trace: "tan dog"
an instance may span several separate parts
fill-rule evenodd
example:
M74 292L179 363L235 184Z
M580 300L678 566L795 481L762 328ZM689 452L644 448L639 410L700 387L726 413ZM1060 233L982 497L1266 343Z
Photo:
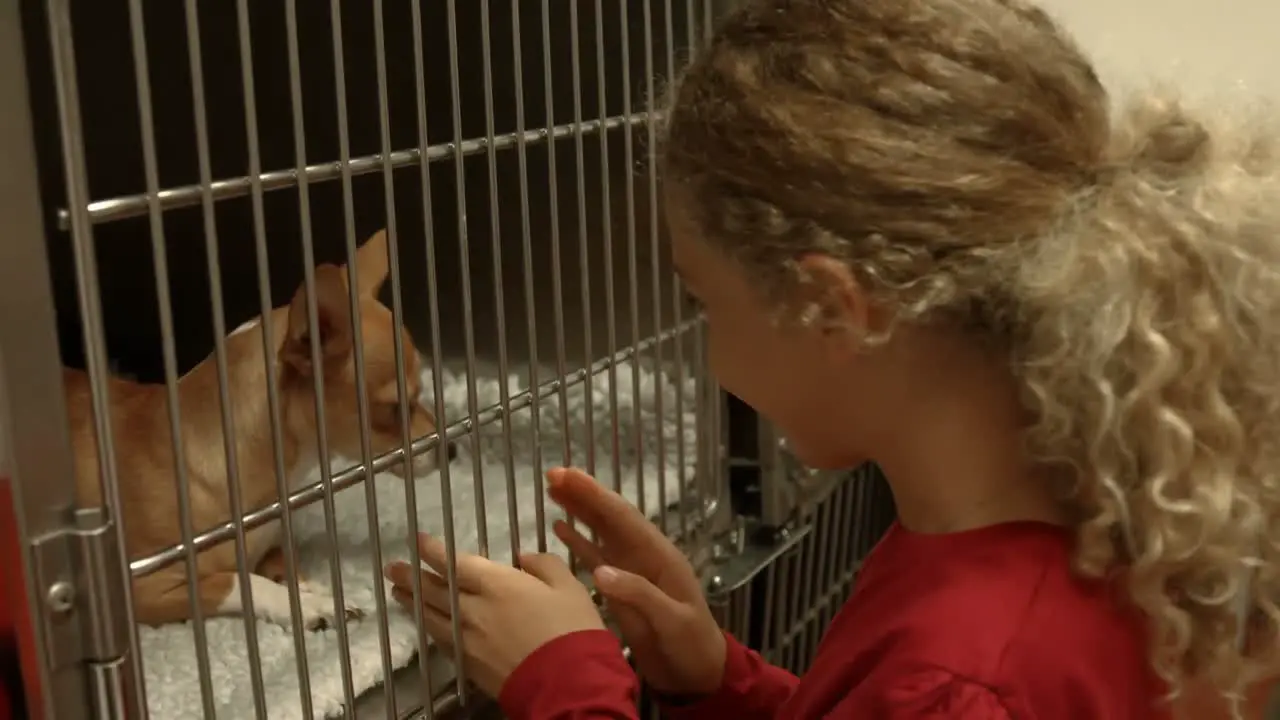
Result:
M165 387L112 379L109 388L126 544L131 558L144 557L181 541L177 493ZM256 320L232 332L226 340L227 367L234 414L239 485L245 512L278 501L260 321ZM194 529L197 534L231 519L215 358L210 356L178 381L182 436ZM274 356L272 366L278 380L284 459L291 488L300 485L319 466L306 294L299 287L289 305L272 310ZM392 315L374 296L389 272L385 232L380 232L359 249L356 257L361 331L372 450L375 456L401 445ZM314 272L329 451L350 458L361 458L352 329L346 268L323 264ZM64 370L64 383L76 464L78 497L86 507L102 504L89 378L81 371ZM278 521L247 532L255 616L289 627L290 608L287 588L279 583L279 547L284 540ZM133 582L137 620L151 626L190 618L187 570L181 561ZM234 542L227 541L197 554L197 583L201 610L206 616L241 614L242 608ZM403 341L411 435L416 438L435 431L435 418L419 404L419 360L407 331ZM326 627L335 618L332 596L309 590L303 583L301 601L307 629ZM437 468L434 452L415 459L415 478ZM358 611L348 610L346 618L359 617Z

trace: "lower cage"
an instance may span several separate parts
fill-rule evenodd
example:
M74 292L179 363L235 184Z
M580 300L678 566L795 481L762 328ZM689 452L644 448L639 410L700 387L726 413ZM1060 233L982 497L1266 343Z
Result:
M598 478L641 507L686 507L688 481L696 471L696 453L681 450L696 447L696 388L692 377L681 388L669 377L637 367L642 393L619 392L616 418L611 422L607 383L596 381L590 395L582 383L566 389L564 409L555 394L539 401L539 445L533 444L531 407L515 410L503 420L482 425L475 433L476 443L462 441L448 474L452 492L454 527L459 552L478 552L483 545L494 559L508 563L517 551L537 550L541 541L551 553L567 556L564 546L548 531L555 512L536 513L537 480L547 468L566 463L589 468L591 453ZM418 650L413 618L390 601L385 624L377 622L375 593L383 578L370 549L369 516L362 483L334 494L337 552L327 546L325 509L317 502L292 514L301 570L311 589L330 594L328 557L340 556L345 602L367 612L365 620L348 624L349 666L342 665L334 632L309 633L306 638L306 681L316 716L340 715L345 701L344 673L370 716L386 717L380 635L386 633L393 669L400 670L415 660ZM201 709L199 673L191 631L185 624L139 629L149 713L155 717L197 717ZM244 622L239 618L210 618L205 622L212 681L219 717L251 717L254 712L253 688L247 664ZM289 629L260 620L256 623L257 645L269 718L302 717L299 696L303 683ZM409 559L409 529L403 480L382 473L374 478L383 563ZM444 533L439 474L417 480L418 529L440 535ZM467 416L467 378L445 371L443 380L448 418ZM498 405L498 377L474 378L480 407ZM421 704L421 692L397 704L397 710L408 710ZM644 454L636 455L637 443L613 443L613 437L643 438ZM411 668L401 686L421 685L421 673ZM597 420L588 426L584 409L588 401L595 407ZM619 380L632 377L630 363L618 364ZM334 469L354 464L350 459L334 458ZM512 396L521 392L515 378L508 379ZM500 458L513 457L510 474ZM449 678L447 671L435 670L433 677Z

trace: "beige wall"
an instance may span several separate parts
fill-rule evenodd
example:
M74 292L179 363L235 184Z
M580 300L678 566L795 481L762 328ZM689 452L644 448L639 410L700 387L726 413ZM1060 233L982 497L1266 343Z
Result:
M1095 60L1107 83L1118 91L1131 82L1176 80L1195 94L1239 87L1280 99L1280 4L1276 0L1040 0L1041 4L1063 22Z

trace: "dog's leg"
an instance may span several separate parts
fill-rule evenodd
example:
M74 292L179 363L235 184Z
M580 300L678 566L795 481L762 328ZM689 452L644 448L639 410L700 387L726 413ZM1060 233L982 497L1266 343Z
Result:
M137 622L152 626L190 620L192 616L189 592L183 572L160 573L135 580L134 591ZM234 571L214 571L200 577L195 590L204 618L242 614L244 610L238 573ZM287 628L292 627L289 591L287 587L260 575L251 574L250 579L255 615L260 619ZM308 630L319 630L332 627L335 615L333 598L329 593L301 587L299 596L304 627ZM344 614L344 621L362 618L364 614L359 608L347 607Z
M287 569L283 547L274 547L264 555L254 572L281 584L287 585ZM298 580L300 586L305 586L307 580L301 570L295 567Z
M151 626L157 626L190 620L192 616L192 606L185 572L179 568L169 568L151 575L135 579L133 583L133 596L135 607L135 615L137 622ZM203 600L200 590L196 587L197 600L206 616L216 610L216 605L211 606Z
M291 627L291 610L289 588L261 575L251 574L249 577L255 615L260 619L286 628ZM317 592L301 586L299 593L303 625L308 630L322 630L333 626L335 617L333 597L327 593ZM227 572L201 579L202 596L207 586L212 594L220 597L217 613L224 615L238 615L245 611L242 601L239 575L234 572ZM346 607L343 622L363 618L364 612L356 607Z

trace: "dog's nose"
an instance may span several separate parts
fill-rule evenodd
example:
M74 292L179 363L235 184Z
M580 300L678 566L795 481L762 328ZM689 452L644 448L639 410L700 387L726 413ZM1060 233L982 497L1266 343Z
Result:
M450 462L454 461L457 457L458 452L456 444L453 442L446 442L446 456L448 461Z

